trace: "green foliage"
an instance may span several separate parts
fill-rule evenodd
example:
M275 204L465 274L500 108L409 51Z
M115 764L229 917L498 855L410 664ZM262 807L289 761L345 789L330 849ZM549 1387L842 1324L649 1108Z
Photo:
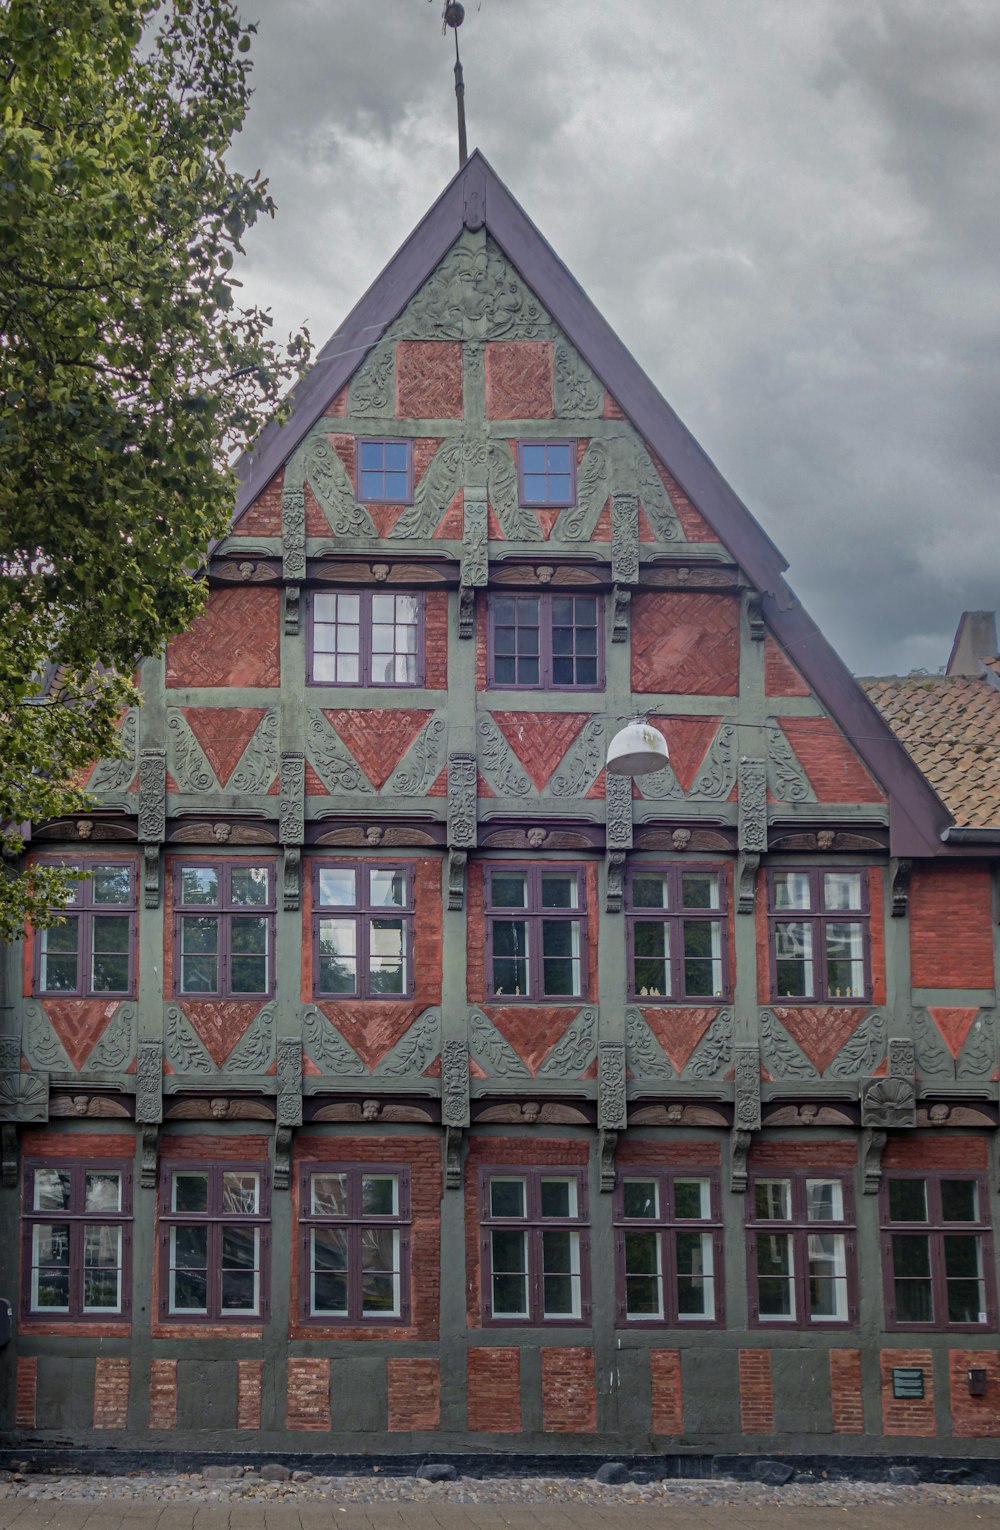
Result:
M274 209L264 180L228 170L224 156L248 109L251 26L241 22L231 0L4 0L0 7L0 681L0 825L50 818L85 805L72 780L88 761L115 753L115 721L133 697L125 675L195 616L205 595L198 573L211 540L226 533L234 485L227 463L259 433L310 347L305 333L281 347L270 338L268 313L240 306L233 268L246 229ZM53 895L35 879L10 874L0 878L0 935L9 934ZM38 702L39 677L52 658L61 666L59 698ZM9 852L19 843L8 831L2 847Z

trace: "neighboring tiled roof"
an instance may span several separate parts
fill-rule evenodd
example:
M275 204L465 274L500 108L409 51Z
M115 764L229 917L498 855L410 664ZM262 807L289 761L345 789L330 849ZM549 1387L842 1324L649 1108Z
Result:
M858 681L951 812L958 827L1000 827L1000 688L988 678L955 675L864 678ZM1000 679L1000 659L986 660L986 667Z

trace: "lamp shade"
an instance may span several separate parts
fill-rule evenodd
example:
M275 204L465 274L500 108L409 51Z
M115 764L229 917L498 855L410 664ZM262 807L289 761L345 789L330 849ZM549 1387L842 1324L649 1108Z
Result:
M666 742L662 734L643 719L634 719L616 734L609 745L606 768L609 773L634 777L652 773L664 768L668 762L668 752Z

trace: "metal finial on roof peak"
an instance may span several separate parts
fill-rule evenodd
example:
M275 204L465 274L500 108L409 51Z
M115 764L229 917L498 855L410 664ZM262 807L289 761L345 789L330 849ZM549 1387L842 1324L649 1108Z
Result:
M459 168L463 168L468 159L467 138L464 97L464 79L459 50L458 30L465 18L465 6L458 0L446 0L442 13L442 35L446 34L448 28L453 29L455 36L455 62L454 69L458 130Z

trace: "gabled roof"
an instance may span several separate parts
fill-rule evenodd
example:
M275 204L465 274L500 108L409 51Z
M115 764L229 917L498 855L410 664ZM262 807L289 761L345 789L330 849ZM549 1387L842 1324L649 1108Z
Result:
M961 675L866 678L858 681L950 810L957 826L975 828L1000 827L1000 659L983 661L990 674L977 678Z
M486 230L682 488L762 596L762 615L821 701L891 797L891 844L895 854L914 856L942 853L940 833L949 824L947 812L926 779L783 581L786 561L477 149L318 355L315 365L295 389L287 422L266 427L254 452L238 462L237 517L254 501L446 254L465 227Z

